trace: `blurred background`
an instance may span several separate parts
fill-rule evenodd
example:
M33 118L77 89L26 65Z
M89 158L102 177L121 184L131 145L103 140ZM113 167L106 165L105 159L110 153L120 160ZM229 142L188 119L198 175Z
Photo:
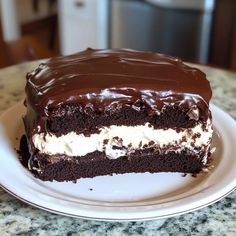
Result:
M98 48L127 48L152 51L168 54L179 57L186 61L211 65L236 71L236 0L231 0L0 0L0 68L22 62L37 59L45 58L61 54L65 55L86 49L87 47Z

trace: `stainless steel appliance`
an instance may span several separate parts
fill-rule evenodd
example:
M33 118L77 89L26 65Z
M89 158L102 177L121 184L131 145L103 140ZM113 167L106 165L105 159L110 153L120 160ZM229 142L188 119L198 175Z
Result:
M110 7L109 46L113 48L131 48L139 50L149 50L172 55L178 56L186 60L198 61L205 64L208 60L212 18L214 8L215 0L150 0L146 1L142 0L110 0Z

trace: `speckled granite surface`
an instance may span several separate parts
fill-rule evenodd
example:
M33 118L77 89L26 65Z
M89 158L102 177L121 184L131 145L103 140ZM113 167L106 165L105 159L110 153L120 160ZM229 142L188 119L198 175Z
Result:
M210 206L200 210L180 216L167 219L156 220L145 222L126 222L128 223L90 221L71 218L57 215L31 207L21 202L10 195L0 188L0 235L230 235L236 235L236 191L235 191L220 201ZM217 105L226 111L236 120L236 74L222 70L209 68L200 66L200 68L207 73L209 79L213 90L213 103ZM29 63L0 70L0 113L24 98L25 73L35 67L35 63Z

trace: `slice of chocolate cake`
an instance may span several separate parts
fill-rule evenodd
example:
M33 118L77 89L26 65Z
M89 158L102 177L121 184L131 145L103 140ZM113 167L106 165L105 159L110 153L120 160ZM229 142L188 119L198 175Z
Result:
M114 173L147 172L171 172L198 173L207 164L212 136L212 126L211 113L209 109L209 101L211 97L211 89L204 73L196 69L183 64L181 60L171 57L155 53L126 50L95 50L90 49L73 55L54 58L49 60L27 75L26 94L25 103L27 110L24 121L30 157L28 161L28 168L37 177L43 180L54 180L61 181L103 175L110 175Z

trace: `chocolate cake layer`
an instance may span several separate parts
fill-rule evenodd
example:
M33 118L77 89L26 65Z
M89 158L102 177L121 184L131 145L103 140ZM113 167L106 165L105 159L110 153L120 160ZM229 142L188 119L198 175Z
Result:
M131 173L141 173L148 172L152 173L159 172L170 172L193 173L199 173L204 166L203 161L204 152L200 153L197 155L186 150L183 150L180 154L173 151L166 154L161 154L153 152L153 149L147 149L143 151L137 151L128 157L123 157L113 160L108 159L105 154L97 151L92 153L90 153L83 157L68 157L64 155L60 155L51 157L45 154L35 153L34 157L30 161L30 165L35 176L45 181L50 181L54 180L61 181L75 181L80 178L90 178L105 175ZM27 165L30 154L26 152L27 146L26 139L22 139L22 149L24 153L22 161Z
M176 105L172 106L167 106L160 114L154 113L149 115L145 106L139 107L134 108L133 106L127 105L121 109L110 112L106 112L102 113L98 111L87 114L77 105L71 104L69 105L63 105L58 107L54 109L49 113L49 117L46 123L48 132L55 134L59 136L67 133L73 131L77 133L83 133L90 134L98 132L99 128L106 126L115 125L122 126L120 125L131 126L142 125L148 122L155 128L163 129L174 128L176 129L181 128L189 128L193 127L200 122L204 123L206 117L199 117L199 115L195 114L193 110L182 107Z
M45 181L46 180L53 181L51 180L64 181L74 181L80 178L90 178L98 176L107 175L117 174L132 173L139 173L150 172L148 173L166 172L197 173L201 171L204 165L201 161L197 159L195 155L186 155L183 153L178 154L174 152L168 154L158 155L154 155L151 153L141 156L136 155L129 159L122 157L118 159L114 160L106 159L104 154L97 152L88 154L85 158L79 159L75 159L68 161L62 159L58 162L52 164L47 161L47 156L43 156L38 157L38 161L36 165L41 164L42 172L38 171L34 171L35 176ZM105 157L102 159L96 159L96 157Z

